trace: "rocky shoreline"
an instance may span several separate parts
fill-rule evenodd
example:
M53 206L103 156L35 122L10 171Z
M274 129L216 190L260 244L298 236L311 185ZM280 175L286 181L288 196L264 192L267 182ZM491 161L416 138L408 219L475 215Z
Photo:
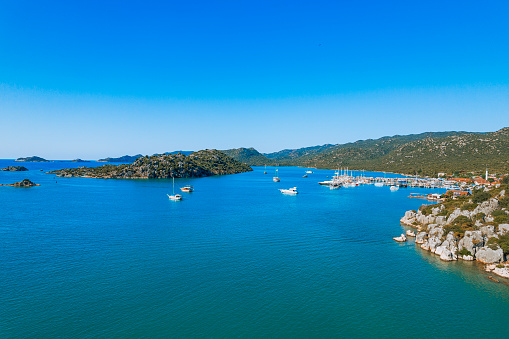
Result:
M412 227L417 229L415 244L427 251L439 256L441 260L447 261L464 260L471 261L475 260L485 265L485 270L502 277L509 278L509 262L506 261L509 256L507 245L509 238L509 223L500 223L496 221L506 221L508 215L506 206L508 198L505 194L505 189L497 193L493 192L492 197L480 203L476 203L471 199L458 202L450 199L447 203L442 203L435 205L424 205L417 211L413 210L407 211L400 221L402 225Z

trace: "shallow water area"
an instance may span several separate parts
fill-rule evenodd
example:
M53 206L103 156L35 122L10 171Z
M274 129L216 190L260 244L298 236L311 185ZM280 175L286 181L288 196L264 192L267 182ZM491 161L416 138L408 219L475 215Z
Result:
M144 336L200 337L273 336L314 337L344 336L411 337L457 337L477 335L503 337L506 332L505 322L509 314L509 285L492 283L474 262L447 263L415 246L413 240L399 244L391 239L407 229L398 223L405 211L417 208L425 201L406 197L411 193L444 192L438 189L403 188L393 193L388 188L370 185L332 190L317 184L333 175L333 170L315 170L303 179L306 168L279 167L280 183L271 181L275 168L255 167L253 172L226 176L175 180L175 188L193 184L195 192L183 194L183 201L170 201L166 195L172 192L172 180L134 180L59 178L45 171L68 167L101 165L105 163L29 163L0 160L0 168L16 165L28 166L29 172L0 172L0 184L9 184L27 178L42 186L27 188L0 187L0 337L79 337ZM278 189L298 187L298 195L282 195ZM365 176L384 176L380 173L365 172Z

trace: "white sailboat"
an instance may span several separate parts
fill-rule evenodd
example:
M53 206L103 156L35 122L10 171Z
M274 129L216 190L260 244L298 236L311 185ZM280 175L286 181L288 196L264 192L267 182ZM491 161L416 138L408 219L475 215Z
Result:
M173 179L173 195L171 195L167 194L170 200L174 201L178 201L182 200L182 196L179 194L175 194L174 185L174 177L172 177Z
M276 182L280 182L280 178L278 176L278 169L276 169L275 172L275 176L273 177L273 181Z

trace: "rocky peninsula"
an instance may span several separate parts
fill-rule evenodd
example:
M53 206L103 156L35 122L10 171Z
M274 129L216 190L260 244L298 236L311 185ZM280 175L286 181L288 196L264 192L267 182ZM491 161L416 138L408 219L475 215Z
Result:
M110 165L106 165L98 167L85 167L56 170L47 173L54 173L61 177L77 177L100 178L131 179L173 178L196 177L200 177L241 173L251 171L253 169L247 165L243 164L220 151L216 150L202 150L194 153L187 156L183 154L166 154L141 157L135 160L133 164Z
M32 182L28 179L25 179L20 182L17 182L13 184L5 185L0 184L0 186L4 186L19 187L26 187L41 186L38 184L36 184Z
M505 262L509 257L509 197L506 193L509 188L507 175L500 187L492 190L482 189L473 192L471 196L454 197L449 195L444 202L434 205L422 205L418 211L413 210L407 211L400 221L404 225L412 227L417 229L415 244L426 250L439 256L441 260L448 261L462 260L477 261L486 265L486 270L498 275L509 278L509 262Z
M1 171L28 171L28 169L26 167L22 166L8 166L8 167L1 169L0 170Z

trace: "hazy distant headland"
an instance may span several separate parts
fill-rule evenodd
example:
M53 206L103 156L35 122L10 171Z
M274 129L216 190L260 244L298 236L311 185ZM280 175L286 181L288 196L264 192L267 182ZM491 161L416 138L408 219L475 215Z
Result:
M143 155L139 154L137 155L131 156L127 155L119 157L108 157L103 159L99 159L98 162L125 162L123 163L133 162L137 159L141 157L143 157Z
M36 156L30 156L32 157L19 158L14 161L25 162L49 162L49 161L43 158Z

